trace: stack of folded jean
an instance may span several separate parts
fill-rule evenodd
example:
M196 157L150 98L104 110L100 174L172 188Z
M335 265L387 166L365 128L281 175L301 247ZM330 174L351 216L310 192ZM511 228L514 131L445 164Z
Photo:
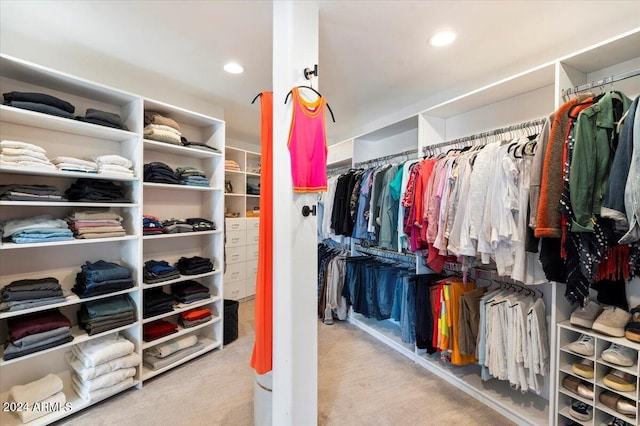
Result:
M192 335L186 335L157 345L145 350L143 357L145 365L154 370L160 369L172 364L192 354L197 352L203 348L204 344L198 341L198 336Z
M112 175L115 176L132 178L134 177L134 173L132 169L133 165L132 161L119 155L112 154L108 155L101 155L92 157L93 161L95 161L98 166L98 174Z
M172 168L165 164L160 162L152 162L144 165L144 181L147 182L157 183L174 184L179 184L180 182Z
M144 290L143 315L144 319L174 311L173 310L174 301L172 296L163 292L162 288L154 288L152 289Z
M143 215L143 235L155 235L164 233L164 228L158 217L150 215Z
M182 281L171 285L171 290L173 297L181 303L188 304L201 300L210 298L210 290L205 286L193 280Z
M175 279L181 277L176 267L163 260L159 261L153 260L145 261L143 276L144 282L148 284L153 284Z
M76 275L76 283L72 291L82 298L96 296L124 290L133 287L134 284L131 273L128 269L115 263L100 260L95 263L87 262L81 267L81 272Z
M73 340L71 329L71 322L57 309L34 313L11 318L7 319L7 325L10 341L5 348L3 355L3 360L8 360L68 343Z
M175 324L165 320L157 320L143 325L143 340L147 341L147 342L161 338L168 335L173 334L178 332L178 326Z
M18 407L23 407L26 409L12 411L19 416L23 424L28 423L36 419L58 410L66 404L66 397L63 391L63 380L58 376L53 374L49 374L39 379L22 385L13 386L9 391L8 402L16 402Z
M85 113L85 117L76 116L76 120L82 121L103 126L125 130L129 130L123 122L121 117L117 114L99 110L91 108L88 108Z
M35 217L9 220L2 224L2 234L3 238L11 238L12 241L19 244L28 243L36 243L73 240L73 233L69 230L65 221L61 219L54 219L49 214Z
M178 321L180 325L184 328L190 328L207 322L212 319L212 314L210 309L205 307L200 308L196 308L186 312L181 313Z
M178 167L176 170L176 175L180 180L180 184L190 186L209 187L210 185L208 180L203 170L193 167L186 166L188 167Z
M89 402L103 399L131 387L134 383L134 377L136 373L136 368L140 362L139 357L134 353L135 345L117 333L108 334L73 346L71 354L67 354L67 360L72 369L72 388L81 398Z
M65 193L70 201L91 202L118 202L127 203L131 201L125 197L123 187L114 183L115 182L99 179L93 179L79 178L67 189Z
M3 93L4 104L14 107L73 119L74 117L75 107L70 103L50 95L39 93L35 93L15 92Z
M79 172L92 173L98 173L98 168L96 163L92 161L84 160L74 157L60 156L51 160L52 164L56 166L58 170L65 171Z
M62 201L64 200L59 190L55 186L47 185L32 185L11 184L7 185L0 185L0 200L15 201Z
M24 142L8 140L2 140L0 143L0 166L49 170L56 170L56 167L51 162L46 155L46 150L40 146Z
M66 219L70 229L74 231L75 238L84 239L108 238L115 237L122 237L127 234L121 223L123 219L119 214L105 209L96 209L94 210L74 211L69 213Z
M164 232L168 234L187 232L194 232L194 227L185 220L172 218L173 219L163 220L162 224L164 228Z
M214 270L213 262L209 259L198 256L188 258L184 257L180 258L177 264L178 269L182 275L194 275L209 272Z
M194 231L205 231L216 230L216 226L214 222L210 220L203 218L187 218L186 221L189 225L191 225Z
M144 111L144 122L145 126L143 130L144 136L145 138L157 141L170 143L178 145L182 145L181 138L180 126L175 120L152 111Z
M33 308L58 303L66 302L61 286L56 278L50 277L38 279L26 279L14 281L0 289L0 311L15 311Z
M131 324L137 320L136 309L135 305L129 295L118 295L112 297L83 303L78 313L78 318L80 326L87 331L88 335L93 335Z

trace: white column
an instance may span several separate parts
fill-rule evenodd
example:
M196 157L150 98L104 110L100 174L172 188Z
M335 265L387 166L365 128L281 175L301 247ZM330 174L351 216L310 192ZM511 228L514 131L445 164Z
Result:
M291 115L291 96L286 106L283 100L294 85L308 84L303 75L304 69L318 63L318 8L316 2L298 1L274 1L273 12L273 74L274 116L273 131L274 203L273 212L274 216L273 329L273 424L278 426L293 425L313 425L317 423L317 284L317 260L316 237L317 220L315 216L302 217L301 210L304 205L312 206L316 204L316 194L293 194L290 161L287 144Z

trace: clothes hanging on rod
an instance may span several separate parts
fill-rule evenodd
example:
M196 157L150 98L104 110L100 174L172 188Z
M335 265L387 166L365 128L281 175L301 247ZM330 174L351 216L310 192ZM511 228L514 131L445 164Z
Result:
M614 75L604 78L600 80L573 87L574 88L564 89L562 91L563 100L567 101L573 95L575 95L581 92L590 91L594 89L599 87L603 89L608 84L614 85L613 83L637 76L640 76L640 69L634 69L636 70L629 71L625 73Z

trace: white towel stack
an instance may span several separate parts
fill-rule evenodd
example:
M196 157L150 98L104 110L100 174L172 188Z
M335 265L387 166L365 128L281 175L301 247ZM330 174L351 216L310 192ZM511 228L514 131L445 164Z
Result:
M73 346L72 353L67 354L67 361L73 370L72 379L72 386L75 392L86 401L97 401L133 386L136 368L140 363L140 357L134 353L134 344L116 333Z
M63 391L63 382L61 378L53 374L50 374L38 380L22 385L13 386L9 392L8 402L16 402L18 406L24 408L23 410L14 412L14 414L18 415L23 423L27 423L55 411L62 411L65 407L66 397Z
M98 168L98 174L111 175L123 177L134 177L134 171L132 170L133 164L130 160L118 155L113 154L111 155L104 155L96 156L92 158L97 164Z
M98 173L98 168L97 164L93 161L82 160L78 158L72 157L61 156L53 159L51 161L59 170L84 172L91 173Z
M56 170L56 167L51 162L46 155L46 150L39 146L24 142L8 140L2 140L0 143L0 166L14 167L35 169L48 170Z

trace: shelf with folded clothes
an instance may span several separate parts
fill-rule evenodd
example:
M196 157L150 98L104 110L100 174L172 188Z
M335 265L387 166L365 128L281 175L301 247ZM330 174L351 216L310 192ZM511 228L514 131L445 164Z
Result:
M211 150L194 148L187 146L174 145L169 143L151 140L149 139L143 139L144 149L146 150L191 157L205 159L222 157L222 153Z
M97 208L135 208L141 206L136 203L103 203L67 201L14 201L0 200L0 206L9 206L42 207L74 207Z
M56 116L0 104L0 121L6 122L71 134L118 142L128 141L140 137L137 133L129 131L90 123Z
M211 351L220 347L222 343L219 341L199 336L199 343L202 343L204 345L202 349L179 360L171 364L159 369L155 370L152 369L143 364L142 367L142 380L145 381L162 373L180 365L189 361L203 354Z
M203 231L183 232L168 234L146 235L143 236L143 239L147 240L154 239L177 238L180 237L187 237L202 236L214 234L218 234L222 233L222 230L211 230L209 231Z
M138 177L130 177L106 173L91 173L70 171L58 170L37 169L33 168L4 166L0 166L0 173L13 174L54 177L75 178L97 179L114 181L133 182L138 181Z
M71 328L73 340L67 343L40 351L9 360L0 359L0 367L22 361L31 358L42 355L81 343L108 334L122 331L134 327L139 326L139 322L133 322L133 323L90 336L85 330L76 325ZM3 354L5 349L0 349L0 358Z
M216 269L216 270L200 274L194 275L182 275L178 278L161 282L150 284L143 283L142 286L143 289L146 289L163 286L188 280L197 279L216 275L221 273L223 271L220 269Z
M223 298L220 296L212 296L212 297L198 301L188 304L177 302L174 305L172 311L161 314L147 318L144 318L142 322L144 324L160 319L185 312L196 308L213 304L221 300Z
M222 188L216 187L201 187L185 185L175 184L169 184L148 182L144 182L144 188L159 189L186 190L209 192L222 191Z
M136 286L127 289L101 295L84 298L81 298L73 293L67 296L65 302L41 306L33 308L15 311L4 312L0 313L0 320L6 319L27 314L63 307L81 304L87 302L135 292L140 289Z
M134 235L128 235L123 237L115 237L91 239L76 239L63 241L59 241L35 243L27 243L21 244L10 242L4 242L0 243L0 250L23 249L41 247L62 246L84 244L92 244L103 243L118 242L136 240L139 238Z
M168 335L148 342L146 341L143 342L142 349L147 349L156 345L173 339L180 336L187 334L205 327L207 327L220 321L222 317L218 316L212 316L211 320L207 322L197 325L193 327L185 328L179 325L177 327L177 332Z

